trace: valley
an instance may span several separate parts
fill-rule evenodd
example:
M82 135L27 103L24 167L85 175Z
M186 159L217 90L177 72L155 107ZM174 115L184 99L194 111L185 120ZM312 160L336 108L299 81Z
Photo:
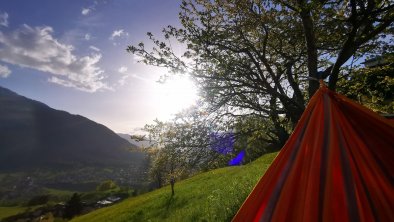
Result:
M101 206L96 204L108 197L123 198L148 191L151 187L148 177L149 162L148 155L140 150L137 146L122 138L106 127L84 117L53 109L42 103L19 95L5 88L0 87L0 208L0 217L8 217L21 212L27 218L34 217L35 211L49 212L56 211L58 205L64 205L75 192L81 195L87 212ZM114 188L101 190L100 186L107 181L114 183Z

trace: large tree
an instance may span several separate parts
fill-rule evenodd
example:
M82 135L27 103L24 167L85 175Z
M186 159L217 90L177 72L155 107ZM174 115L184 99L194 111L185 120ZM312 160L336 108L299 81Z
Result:
M392 40L394 13L394 3L389 0L322 0L318 1L298 0L241 0L183 0L180 9L179 17L182 27L169 26L163 30L164 40L160 41L151 33L147 34L155 45L153 49L146 49L143 43L128 47L128 51L141 56L146 64L170 68L173 72L188 73L193 77L202 91L202 97L210 106L210 111L215 112L227 120L256 116L270 120L273 124L273 130L279 138L286 138L286 125L288 121L294 126L301 115L308 100L318 88L318 79L329 77L328 84L331 89L335 89L338 79L350 60L354 62L361 58L382 53L394 47ZM186 49L184 55L178 55L172 50L171 41L174 37L178 43L185 45Z

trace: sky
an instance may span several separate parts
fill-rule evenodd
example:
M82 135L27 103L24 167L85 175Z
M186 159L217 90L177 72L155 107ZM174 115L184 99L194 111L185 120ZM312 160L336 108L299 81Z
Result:
M88 0L84 1L74 0L0 0L0 85L26 97L42 102L53 108L84 116L108 127L118 133L141 133L140 129L146 124L152 123L154 119L166 120L194 103L198 97L196 88L187 76L170 78L165 84L158 83L160 76L167 74L167 70L138 63L138 57L126 52L127 45L136 45L141 41L150 46L146 33L150 32L159 37L162 29L168 25L179 26L178 16L180 0ZM181 53L183 46L172 44L175 53Z

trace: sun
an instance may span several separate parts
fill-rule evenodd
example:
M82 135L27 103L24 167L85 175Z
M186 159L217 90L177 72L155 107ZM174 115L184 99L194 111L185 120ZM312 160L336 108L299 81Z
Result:
M166 116L170 116L179 112L193 105L197 101L198 97L198 91L196 86L189 76L173 76L164 82L166 83L157 83L155 86L155 100L160 110L161 115Z

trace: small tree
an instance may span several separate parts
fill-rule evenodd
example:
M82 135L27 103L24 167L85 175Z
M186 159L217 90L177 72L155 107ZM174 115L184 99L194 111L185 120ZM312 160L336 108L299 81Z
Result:
M70 199L66 204L64 214L64 218L70 219L77 215L81 213L83 209L83 206L81 201L81 197L79 194L75 193L74 193Z
M171 176L170 178L170 182L172 194L172 197L175 193L174 187L175 183L175 176Z
M99 191L105 191L112 190L118 188L118 187L115 183L115 182L111 180L107 180L101 183L101 184L97 186L96 190Z
M197 107L192 107L176 115L174 119L165 122L156 120L154 124L146 125L144 129L149 135L149 140L151 143L151 147L147 149L150 159L151 164L150 171L150 176L157 185L159 187L181 178L185 178L193 173L198 171L217 167L221 159L222 154L216 151L213 143L218 141L212 141L211 135L217 131L216 125Z
M164 185L165 181L164 178L166 173L166 169L163 167L164 163L165 160L159 155L159 150L156 148L151 147L147 149L149 154L150 159L150 163L149 176L151 180L158 188L160 188Z

